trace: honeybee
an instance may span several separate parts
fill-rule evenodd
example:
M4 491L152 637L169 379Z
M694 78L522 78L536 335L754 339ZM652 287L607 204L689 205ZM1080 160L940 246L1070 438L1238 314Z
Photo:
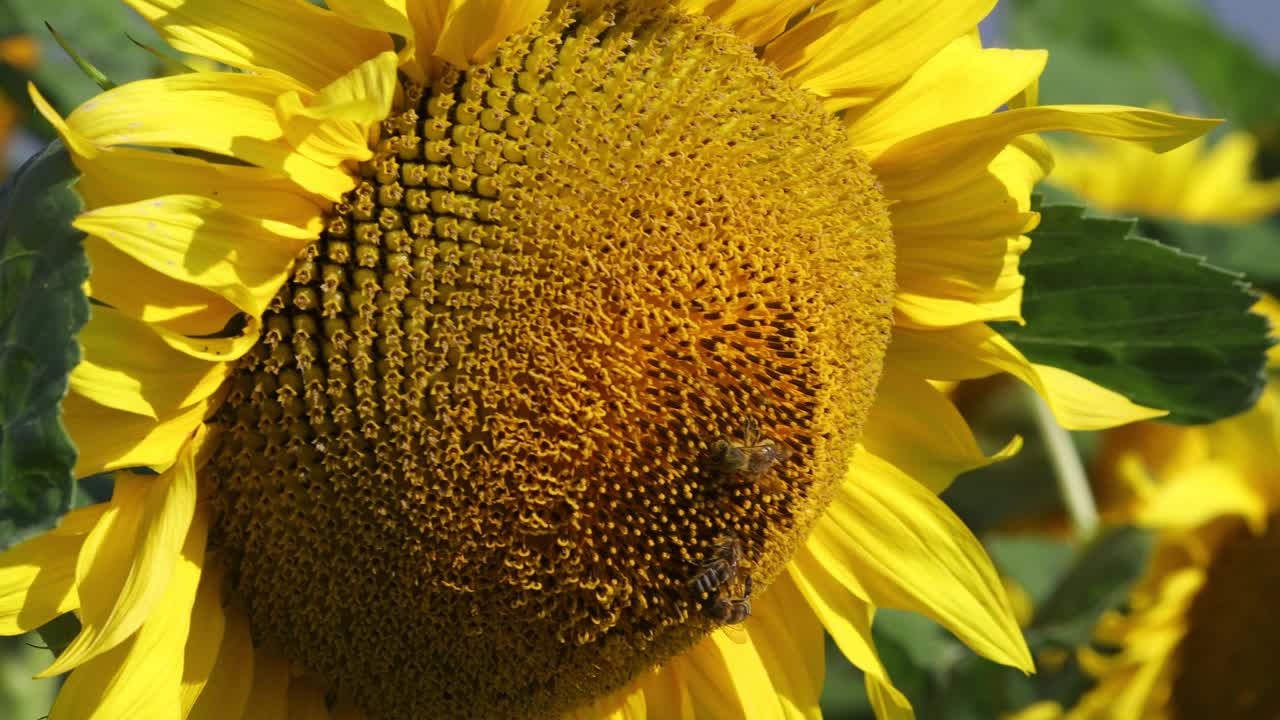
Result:
M770 439L761 439L758 423L754 418L748 417L744 424L740 444L721 438L712 443L709 453L709 464L713 470L723 475L744 475L751 479L758 479L766 473L778 462L786 459L790 454L789 450Z
M713 542L713 551L709 559L701 564L697 573L689 579L688 585L699 594L713 593L726 583L730 583L736 578L738 566L742 559L742 548L739 539L731 533L719 535Z
M728 598L718 595L704 605L703 611L706 616L724 625L737 625L745 621L751 614L750 598L752 591L753 584L751 576L747 576L744 582L744 595L740 598Z

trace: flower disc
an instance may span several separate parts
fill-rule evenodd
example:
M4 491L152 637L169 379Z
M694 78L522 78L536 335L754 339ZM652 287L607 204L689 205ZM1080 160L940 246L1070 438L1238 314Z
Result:
M227 562L235 601L248 612L255 641L298 662L375 717L548 717L623 685L638 672L688 647L718 625L708 603L742 594L748 577L759 594L782 568L846 471L874 395L891 329L894 253L885 203L865 160L851 147L838 120L760 61L743 41L705 21L658 8L563 12L508 40L490 61L464 71L449 68L427 89L406 81L353 191L330 211L322 237L301 256L264 321L263 340L236 368L220 411L210 420L220 438L203 473L215 512L211 544ZM741 543L742 561L725 585L699 593L690 581L727 535ZM771 465L717 463L715 448L765 445L777 450Z
M1178 670L1172 686L1171 715L1176 720L1212 717L1227 720L1280 717L1280 690L1275 681L1280 669L1280 656L1276 650L1280 638L1274 616L1280 591L1280 515L1274 514L1268 519L1268 530L1258 537L1242 523L1232 523L1214 556L1203 585L1192 602L1187 617L1188 631L1178 647Z

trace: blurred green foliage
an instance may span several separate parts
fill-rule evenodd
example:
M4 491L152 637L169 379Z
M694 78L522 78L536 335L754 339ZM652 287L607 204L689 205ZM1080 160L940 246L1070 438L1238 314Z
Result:
M31 73L0 63L0 90L21 108L24 115L23 127L46 141L55 137L52 128L36 114L30 101L26 85L32 81L56 110L65 115L100 90L58 46L46 28L46 22L56 29L80 55L117 83L153 76L157 61L153 56L130 41L130 37L152 45L163 45L153 30L138 16L128 11L117 0L8 0L0 5L0 36L26 34L40 41L42 60Z

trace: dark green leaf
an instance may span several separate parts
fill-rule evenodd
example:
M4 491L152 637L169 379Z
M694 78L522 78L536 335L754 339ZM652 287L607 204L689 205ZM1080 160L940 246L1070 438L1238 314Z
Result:
M1153 542L1150 532L1132 526L1105 530L1086 547L1043 604L1038 607L1025 635L1033 649L1046 645L1073 648L1087 644L1099 617L1106 610L1119 608L1128 596L1131 588L1145 570Z
M74 639L81 629L81 623L73 613L66 613L55 618L37 630L46 647L56 656L60 654Z
M1034 362L1065 369L1124 395L1142 405L1171 411L1165 421L1186 424L1206 423L1244 411L1253 405L1262 388L1269 328L1266 319L1247 311L1257 298L1240 276L1208 265L1202 259L1131 234L1135 221L1084 216L1084 208L1068 205L1041 207L1042 219L1021 265L1027 280L1022 311L1027 324L996 323L992 325Z
M77 173L61 143L54 143L26 163L0 191L0 516L38 520L41 515L67 509L76 454L60 420L60 402L66 392L68 374L80 358L75 336L88 317L88 303L81 289L89 268L81 246L82 234L69 224L83 205L70 186Z

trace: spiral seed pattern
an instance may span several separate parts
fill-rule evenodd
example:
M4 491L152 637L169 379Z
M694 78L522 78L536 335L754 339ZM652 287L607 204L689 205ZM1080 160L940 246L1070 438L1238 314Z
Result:
M643 669L687 648L714 627L687 581L719 535L737 535L758 596L782 568L842 477L874 395L891 325L893 250L885 204L866 162L814 99L790 87L736 36L658 4L591 11L567 9L507 41L489 63L465 70L448 69L428 88L408 82L359 173L359 186L329 212L321 239L304 252L265 318L262 342L236 367L223 407L211 420L219 440L204 475L213 479L214 546L228 566L232 597L250 616L254 638L320 677L375 718L550 717L622 685ZM718 439L739 437L748 416L789 455L769 469L769 483L709 469L704 456Z

